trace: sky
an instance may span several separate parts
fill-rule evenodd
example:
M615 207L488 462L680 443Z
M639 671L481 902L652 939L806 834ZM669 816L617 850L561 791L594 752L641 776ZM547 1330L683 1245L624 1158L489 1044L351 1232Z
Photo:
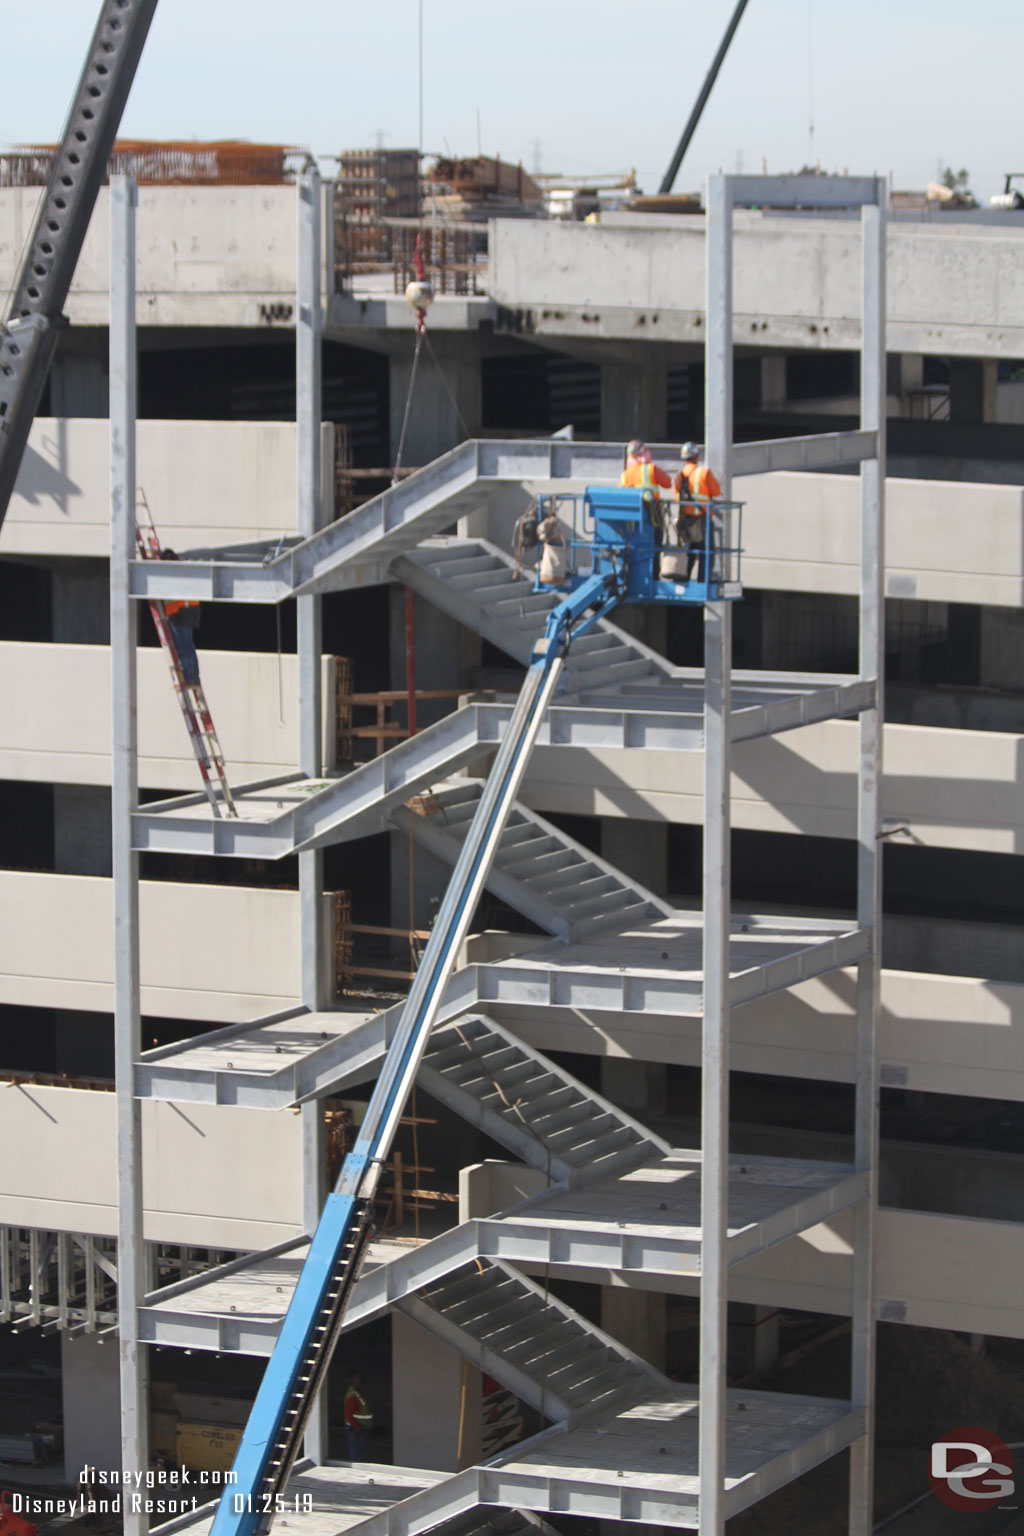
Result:
M470 156L481 148L532 169L581 175L636 169L643 191L656 191L734 7L732 0L391 0L160 0L121 127L124 138L240 138L306 147L319 157L325 175L341 148L417 146L419 131L419 13L423 14L423 149ZM675 188L696 191L711 170L782 173L810 163L829 171L890 174L897 189L923 188L946 165L968 169L973 192L984 200L1002 188L1004 171L1024 171L1024 96L1017 79L1024 52L1024 3L1010 0L750 0ZM32 5L1 8L5 87L0 102L0 145L58 139L99 9L99 0L38 0Z

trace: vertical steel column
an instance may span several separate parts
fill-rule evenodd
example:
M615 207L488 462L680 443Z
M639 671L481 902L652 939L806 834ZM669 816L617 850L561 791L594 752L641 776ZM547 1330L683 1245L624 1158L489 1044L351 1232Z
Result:
M297 500L299 533L308 538L322 525L321 484L321 345L322 341L320 179L315 172L301 176L298 184L296 374ZM322 773L321 601L320 597L305 597L297 599L299 718L299 767L304 774L316 778ZM301 959L302 1000L311 1010L324 1006L326 937L322 896L322 854L313 852L300 855Z
M719 602L705 605L704 802L703 909L702 1137L701 1223L699 1497L701 1536L721 1536L725 1528L724 1507L727 1305L726 1245L728 1212L729 1069L730 988L729 984L730 860L731 603ZM730 457L732 438L732 186L730 177L718 175L708 178L706 204L706 386L705 409L706 461L721 482L723 498L730 497Z
M112 688L112 861L114 912L114 1003L118 1212L118 1291L122 1469L127 1473L145 1473L148 1468L148 1356L138 1339L138 1310L144 1298L146 1271L143 1227L141 1102L134 1094L134 1061L141 1047L139 949L138 856L132 849L132 814L138 804L136 661L137 608L129 596L129 562L134 558L136 469L135 209L137 200L134 178L116 175L110 182L111 237L110 298L110 474L111 510L110 609ZM124 1536L145 1536L148 1516L125 1503Z
M881 800L884 657L884 505L887 385L886 366L886 181L877 179L875 205L862 207L862 288L861 427L877 432L877 457L861 465L861 523L860 676L874 680L877 691L876 707L860 714L859 727L858 820L858 925L873 932L872 955L858 965L855 1102L855 1160L858 1168L870 1170L869 1196L855 1212L851 1406L866 1411L866 1433L851 1449L849 1536L868 1536L873 1527L873 1483L875 1356L875 1214L877 1207L877 1183L879 1071L877 1042L881 948Z
M321 239L321 181L316 171L300 176L297 188L296 422L298 531L306 538L322 527L321 459L322 376ZM299 708L299 769L314 779L322 773L322 707L321 662L322 600L317 595L297 599L297 632ZM302 1003L313 1011L328 1003L325 986L327 937L323 895L323 856L320 850L299 854L301 974ZM326 1193L325 1145L323 1104L315 1102L302 1106L302 1156L303 1224L310 1233L316 1228ZM319 1465L327 1458L327 1398L323 1392L310 1417L304 1440L305 1454Z

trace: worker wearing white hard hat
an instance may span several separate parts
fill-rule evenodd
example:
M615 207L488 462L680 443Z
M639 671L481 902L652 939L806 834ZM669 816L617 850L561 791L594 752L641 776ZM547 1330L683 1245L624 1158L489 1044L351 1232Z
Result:
M680 540L688 549L687 579L691 579L695 565L699 565L698 578L703 581L706 573L706 557L708 538L709 504L721 495L721 487L715 476L707 466L700 463L703 453L701 445L689 441L681 449L682 468L675 482L675 491L680 504L678 525Z

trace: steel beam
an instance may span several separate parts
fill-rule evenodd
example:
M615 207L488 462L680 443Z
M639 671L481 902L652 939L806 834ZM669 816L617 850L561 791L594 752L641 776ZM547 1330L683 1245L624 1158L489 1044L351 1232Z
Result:
M300 176L297 187L297 267L298 277L296 337L297 471L298 530L304 538L313 537L323 525L324 510L321 504L322 337L323 321L321 286L321 182L316 171ZM297 626L299 710L299 767L308 780L322 775L323 707L321 676L322 628L322 598L308 595L297 600ZM301 999L305 1007L314 1012L327 1006L330 1000L326 987L328 942L323 897L323 854L316 848L299 854ZM326 1459L326 1422L322 1413L314 1416L307 1453L317 1460ZM312 1180L317 1207L316 1219L325 1194L317 1167L305 1158L306 1149L313 1157L315 1137L304 1143L303 1181Z
M112 863L114 914L114 1009L118 1215L119 1333L122 1464L124 1473L144 1477L148 1469L148 1361L138 1342L138 1311L145 1294L145 1250L143 1230L141 1105L134 1091L134 1063L141 1046L139 952L139 858L133 848L131 819L138 802L136 658L137 610L128 593L128 566L135 553L136 421L135 228L136 187L132 177L111 178L110 363L111 538L110 603L112 690ZM146 1536L148 1514L128 1506L123 1517L126 1536Z
M660 1228L629 1219L630 1184L622 1183L617 1206L614 1189L607 1191L607 1215L601 1220L569 1215L560 1206L565 1186L557 1186L525 1202L505 1216L472 1219L418 1247L381 1262L370 1259L360 1276L345 1323L346 1330L363 1325L427 1287L437 1284L469 1264L481 1262L553 1271L578 1280L611 1274L647 1284L701 1276L701 1244L695 1204L692 1221L679 1220ZM269 1356L306 1251L304 1240L292 1240L150 1294L142 1314L143 1337L148 1343ZM820 1165L830 1181L799 1193L791 1204L753 1221L729 1236L728 1261L730 1268L858 1204L864 1197L865 1175L853 1174L845 1164ZM276 1305L238 1314L217 1309L213 1288L233 1275L248 1276L255 1301L256 1272L266 1267L265 1293ZM745 1184L763 1168L768 1178L786 1160L732 1158L729 1173ZM205 1290L212 1296L205 1310L195 1305ZM558 1202L556 1222L546 1218L550 1202ZM272 1261L289 1258L286 1268Z
M282 787L281 807L265 819L214 818L206 813L203 796L192 794L146 805L133 818L134 845L138 851L183 852L224 856L274 858L383 830L392 815L414 792L447 776L481 752L500 743L512 711L512 703L469 703L385 753L340 778L304 785L302 803L294 804L297 776L236 787L236 803L243 804L246 795L278 785ZM618 750L699 751L704 743L704 723L697 689L681 680L674 695L671 681L661 686L666 704L652 708L650 698L626 699L611 696L607 704L552 704L539 735L538 745ZM871 706L875 690L871 680L822 681L803 690L767 686L764 703L752 703L748 688L730 713L731 742L745 742L830 719L847 717Z
M735 445L732 450L732 477L786 470L820 470L842 465L864 462L877 457L878 437L876 431L860 430L846 432L814 434L790 438L756 441Z
M851 208L867 206L886 207L887 189L883 178L861 177L802 175L775 176L730 176L732 206L753 205L759 209L806 208Z
M245 1070L243 1038L257 1027L249 1023L202 1037L203 1048L223 1045L224 1066L190 1065L187 1046L146 1053L136 1069L137 1088L141 1096L185 1102L279 1108L336 1090L341 1084L359 1081L375 1066L392 1034L398 1014L395 1007L367 1018L343 1032L344 1015L338 1014L338 1033L304 1053L286 1060L279 1071ZM584 963L545 969L541 962L525 960L464 966L449 982L438 1024L490 1006L534 1014L535 1009L656 1018L699 1018L703 1010L700 977L653 966L635 974ZM736 1006L859 962L871 949L873 935L822 924L817 935L809 923L807 932L794 938L793 948L764 964L750 967L731 978L732 1004ZM239 1041L238 1055L231 1051L232 1041Z
M732 604L724 602L705 605L703 936L702 1115L701 1233L699 1474L700 1523L703 1536L724 1536L726 1392L729 1077L731 860L730 856L731 638ZM707 181L705 418L708 460L720 481L722 497L730 498L730 456L732 440L732 191L729 178L716 174Z
M854 1274L851 1405L864 1413L864 1432L851 1453L849 1536L871 1536L874 1514L874 1476L876 1257L875 1235L878 1191L879 1083L878 1030L880 1007L882 828L881 800L884 666L884 504L887 392L886 361L886 253L885 180L877 179L876 205L862 209L862 295L861 428L878 433L878 456L861 467L861 517L860 663L862 679L875 682L875 707L860 714L858 792L858 920L861 930L875 935L872 950L858 965L856 1042L855 1161L869 1179L868 1198L856 1214L854 1230Z

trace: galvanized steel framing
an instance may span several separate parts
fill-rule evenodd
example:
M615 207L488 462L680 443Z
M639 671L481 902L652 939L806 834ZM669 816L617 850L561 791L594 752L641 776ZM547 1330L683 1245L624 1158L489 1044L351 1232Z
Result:
M702 1014L703 1131L699 1260L701 1295L699 1473L655 1498L644 1486L598 1489L591 1478L555 1482L530 1462L538 1440L496 1463L458 1474L376 1520L371 1533L427 1530L442 1506L446 1517L481 1500L575 1513L693 1525L720 1536L730 1515L847 1444L853 1447L850 1536L870 1532L874 1347L874 1215L877 1202L877 1027L879 982L882 593L885 415L885 182L711 177L707 194L707 453L728 498L733 474L851 462L862 466L861 662L858 680L822 678L794 691L791 680L734 708L729 604L709 605L705 612L705 680L699 714L657 710L645 696L635 709L555 706L542 740L586 742L590 730L633 747L648 739L705 753L704 894L700 977L671 972L612 975L583 965L545 968L534 960L464 968L446 991L439 1018L452 1019L483 1003L524 1007ZM299 544L263 564L239 560L182 562L168 570L133 559L135 380L133 183L122 177L112 183L111 358L111 632L114 750L113 791L121 1383L125 1469L146 1466L146 1339L153 1339L155 1308L146 1304L146 1265L142 1226L140 1108L142 1095L263 1103L281 1093L303 1100L305 1214L319 1210L323 1136L315 1097L337 1081L347 1050L334 1039L261 1084L231 1070L174 1071L163 1051L139 1057L138 850L156 846L231 855L300 853L303 1016L307 1021L325 1004L320 845L378 827L398 802L500 738L510 707L473 704L362 771L264 822L203 822L192 796L137 813L134 600L144 596L270 601L299 596L300 777L305 788L321 774L319 593L388 577L390 560L451 521L484 480L606 478L618 465L615 445L467 443L336 525L324 528L319 504L320 190L315 175L299 185L297 367ZM863 230L861 422L859 432L732 446L732 212L738 202L755 197L760 204L799 196L806 206L860 205ZM739 1002L851 962L858 970L855 1163L833 1186L739 1243L729 1227L729 1043L731 1011ZM730 760L733 744L839 714L860 714L857 926L794 923L794 943L776 959L735 972L730 892ZM737 1484L726 1483L727 1416L725 1337L729 1265L828 1211L856 1210L852 1402L822 1408L813 1432ZM516 1221L495 1220L457 1229L451 1239L465 1256L574 1264L573 1231L518 1233ZM606 1265L629 1275L643 1251L626 1231L609 1247L592 1232L574 1235ZM378 1058L394 1022L386 1015L362 1022L361 1066ZM306 1437L309 1454L322 1459L327 1441L322 1417ZM0 1243L5 1298L11 1295L11 1249ZM144 1517L126 1517L127 1536L144 1536ZM405 517L418 497L414 528ZM217 1031L224 1042L245 1031Z

